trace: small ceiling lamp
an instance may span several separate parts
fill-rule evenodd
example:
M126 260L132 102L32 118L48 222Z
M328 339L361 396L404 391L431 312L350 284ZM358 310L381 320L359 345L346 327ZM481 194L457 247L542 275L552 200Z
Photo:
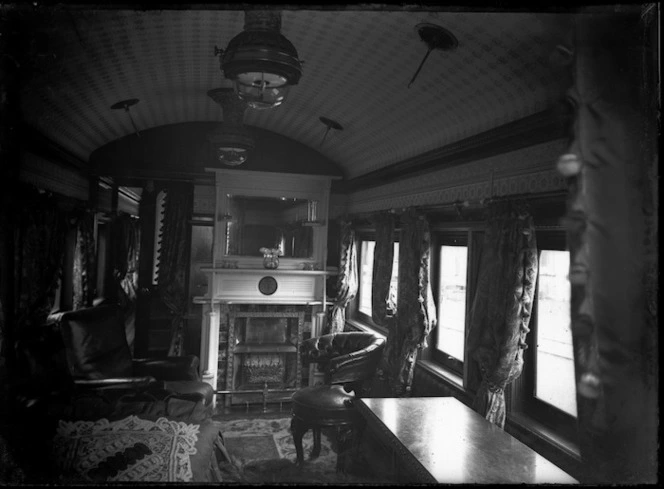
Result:
M452 33L440 26L428 23L419 23L416 27L421 40L426 44L427 44L428 50L407 87L409 88L415 80L429 55L434 49L447 50L452 50L458 48L458 42L456 38Z
M254 147L254 141L249 132L243 124L243 118L246 107L246 103L238 97L232 88L217 88L207 92L209 97L222 107L223 115L223 122L219 130L209 134L208 140L213 144L218 161L228 166L238 166L246 161L250 152Z
M332 129L342 131L343 127L337 122L328 118L322 116L318 118L327 128L324 134L320 144L319 146L323 147L322 146L331 128Z
M246 10L244 31L233 38L229 43L225 51L215 47L215 54L221 54L221 68L225 77L233 81L235 89L239 97L246 101L250 108L261 109L271 108L281 105L287 96L290 86L297 84L302 74L301 63L294 45L280 33L281 23L281 11L270 11Z
M111 109L115 110L124 109L127 114L128 114L134 129L136 135L140 137L140 133L134 121L130 111L130 107L137 104L139 101L139 99L126 99L128 100L123 100L116 103L111 106Z

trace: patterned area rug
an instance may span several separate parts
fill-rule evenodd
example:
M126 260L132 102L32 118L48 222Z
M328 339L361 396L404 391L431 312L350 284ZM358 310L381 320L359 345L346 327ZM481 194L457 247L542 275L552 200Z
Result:
M368 484L381 482L376 478L368 475L366 465L362 467L350 468L347 474L337 473L336 468L337 455L333 441L323 432L321 438L321 453L317 459L308 459L313 445L313 435L310 430L304 435L303 444L305 459L304 467L299 468L295 465L296 451L290 431L290 417L272 419L249 419L225 420L217 418L223 425L222 431L225 443L239 482L251 484L277 483L326 484ZM351 460L359 460L362 458L351 454Z

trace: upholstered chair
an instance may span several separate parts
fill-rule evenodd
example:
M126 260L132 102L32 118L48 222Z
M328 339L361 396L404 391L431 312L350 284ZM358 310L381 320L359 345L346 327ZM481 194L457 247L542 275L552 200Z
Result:
M119 306L110 303L63 313L59 320L59 326L66 351L66 358L70 373L77 388L116 390L121 389L138 389L159 384L159 387L178 394L197 395L203 400L205 405L211 405L214 392L212 386L201 381L198 370L199 364L198 357L191 355L180 357L149 358L137 359L133 358L126 338L124 321Z
M324 375L323 384L301 388L292 395L292 412L291 429L296 449L298 466L304 463L302 439L307 430L312 429L314 442L311 458L317 457L321 451L321 427L335 427L338 449L337 470L342 471L345 467L344 455L348 448L348 444L353 434L353 429L358 423L358 416L353 405L355 399L365 395L381 358L385 345L385 339L374 334L361 332L344 332L324 335L306 340L301 345L302 360L305 365L316 363Z

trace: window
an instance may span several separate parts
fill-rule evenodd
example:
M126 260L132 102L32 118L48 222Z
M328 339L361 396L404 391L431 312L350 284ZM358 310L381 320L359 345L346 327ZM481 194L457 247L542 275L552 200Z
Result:
M573 416L577 416L573 349L570 322L570 286L567 276L569 268L569 252L557 250L541 250L539 261L539 272L536 298L537 302L536 321L537 321L535 355L536 375L534 393L535 397Z
M436 348L441 351L446 352L457 360L463 361L464 355L464 346L466 311L466 287L468 250L467 246L452 246L444 245L439 248L440 260L440 284L438 292L438 333L436 341Z
M437 304L437 325L432 334L432 340L431 359L461 375L463 374L466 328L468 313L468 262L469 258L468 231L461 231L457 232L447 231L437 233L433 238L432 275L432 282Z
M372 312L372 298L373 268L375 245L375 241L371 240L361 240L359 248L359 263L358 312L360 313L362 320L371 322ZM389 301L396 308L396 304L398 291L398 266L399 242L394 242L394 254L390 286Z
M517 397L513 410L517 412L521 412L554 430L558 433L574 440L576 431L576 388L571 330L570 305L571 290L568 279L570 256L566 248L564 231L541 230L536 233L539 252L538 274L530 326L531 331L526 340L529 346L524 352L524 368L521 378L516 381L511 393Z

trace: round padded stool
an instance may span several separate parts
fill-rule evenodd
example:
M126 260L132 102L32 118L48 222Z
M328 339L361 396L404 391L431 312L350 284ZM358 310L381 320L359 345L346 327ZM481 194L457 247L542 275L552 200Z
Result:
M309 429L313 429L314 445L310 458L315 458L319 456L321 447L321 427L332 427L336 428L338 450L337 455L337 471L344 471L344 456L353 432L353 428L358 419L358 415L352 403L355 398L354 393L347 393L341 385L320 385L302 388L292 395L292 413L291 428L297 455L297 464L301 466L304 462L302 442L303 436Z

